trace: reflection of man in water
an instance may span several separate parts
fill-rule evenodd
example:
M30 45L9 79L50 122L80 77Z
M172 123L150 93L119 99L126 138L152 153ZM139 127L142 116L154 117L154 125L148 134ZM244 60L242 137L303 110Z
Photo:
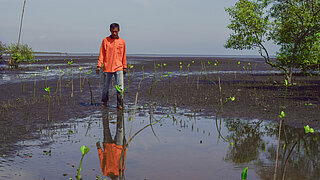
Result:
M110 132L108 112L106 113L105 117L103 117L104 138L103 143L103 150L101 149L100 142L97 142L98 156L99 154L100 163L102 171L104 175L109 177L112 179L117 179L123 176L124 170L124 162L126 151L122 152L123 148L124 150L125 141L123 125L123 111L118 109L117 114L117 123L116 134L114 140L113 140ZM121 168L119 165L121 162Z

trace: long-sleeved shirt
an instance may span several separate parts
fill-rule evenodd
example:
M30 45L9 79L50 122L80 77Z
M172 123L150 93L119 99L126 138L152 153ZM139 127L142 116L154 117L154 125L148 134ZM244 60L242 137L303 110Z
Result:
M103 64L103 71L113 73L117 71L124 70L122 69L127 68L125 40L120 38L113 38L109 36L105 38L104 38L101 45L98 63L97 67L101 67Z

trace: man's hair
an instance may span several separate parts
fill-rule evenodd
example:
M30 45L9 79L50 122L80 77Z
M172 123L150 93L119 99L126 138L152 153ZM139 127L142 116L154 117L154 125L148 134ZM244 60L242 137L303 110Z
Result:
M111 24L110 25L110 29L118 28L120 31L120 27L118 23L113 23Z

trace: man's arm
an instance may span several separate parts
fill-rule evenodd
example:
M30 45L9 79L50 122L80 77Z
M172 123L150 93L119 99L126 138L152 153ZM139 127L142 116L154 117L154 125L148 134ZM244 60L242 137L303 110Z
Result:
M124 43L124 50L122 59L123 69L123 73L126 74L127 72L127 68L126 53L126 49L125 40Z
M103 40L101 45L99 57L98 61L97 70L96 68L96 72L98 75L101 69L101 67L103 63L106 56L106 52L105 43L104 41L106 40Z

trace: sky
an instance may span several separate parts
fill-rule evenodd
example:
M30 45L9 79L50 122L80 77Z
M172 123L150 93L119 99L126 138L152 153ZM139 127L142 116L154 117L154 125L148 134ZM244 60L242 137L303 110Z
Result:
M224 45L228 37L233 32L226 27L230 23L228 14L225 11L225 7L229 7L235 4L236 0L112 0L27 0L24 14L21 39L21 42L27 44L32 47L34 51L79 53L77 52L90 53L98 53L103 39L110 34L109 27L111 23L116 22L120 24L120 31L119 36L126 40L126 49L128 54L178 54L213 55L258 55L258 50L249 51L226 49ZM19 28L23 5L23 0L0 0L0 41L6 44L16 43L18 40ZM270 44L267 46L271 55L278 49L274 45Z

